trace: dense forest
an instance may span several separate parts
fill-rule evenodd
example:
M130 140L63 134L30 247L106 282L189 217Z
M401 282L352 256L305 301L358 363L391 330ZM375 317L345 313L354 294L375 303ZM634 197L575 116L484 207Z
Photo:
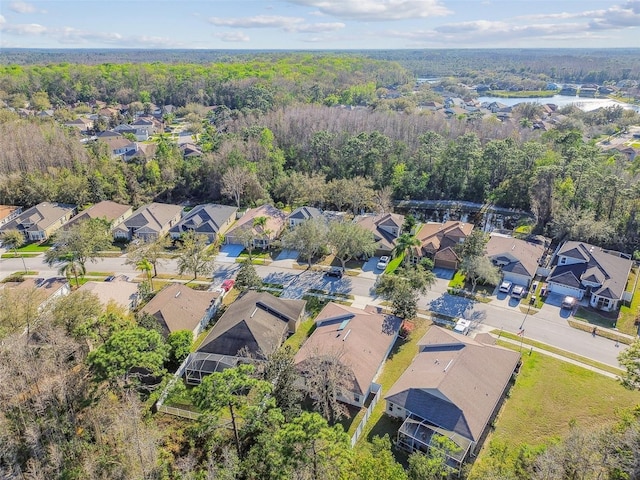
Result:
M637 49L504 49L454 49L374 50L309 53L316 57L320 55L363 57L399 63L415 77L473 77L481 74L492 73L499 75L505 73L517 74L540 75L551 81L580 83L628 80L640 80L640 61ZM288 56L291 52L239 50L98 50L88 49L84 50L62 49L58 50L18 49L7 48L0 52L0 64L47 64L63 62L89 64L114 63L192 63L207 64L211 62L227 62L234 63L259 58Z
M30 206L45 199L84 204L107 198L138 205L152 199L189 203L224 200L223 184L228 184L230 170L241 171L248 187L242 199L244 206L269 201L290 205L309 204L332 209L374 210L381 193L392 199L438 199L465 200L534 212L537 232L559 239L574 238L630 252L640 248L638 225L638 165L616 151L604 152L593 143L639 122L637 113L616 106L584 113L573 106L562 109L562 120L550 131L533 130L530 122L540 114L540 106L526 103L515 108L512 121L502 122L494 117L454 116L450 118L417 108L421 102L441 97L427 84L416 87L409 72L395 63L348 56L294 54L234 63L203 64L59 64L0 67L0 96L10 105L57 106L54 115L60 122L91 112L96 100L135 111L172 103L180 108L164 122L182 119L196 135L204 156L184 159L169 135L156 136L157 154L151 161L125 163L112 157L101 142L90 142L87 147L55 121L21 117L4 109L0 121L4 147L0 153L0 202ZM103 130L132 119L130 113L115 115L95 128ZM390 88L403 94L388 98Z

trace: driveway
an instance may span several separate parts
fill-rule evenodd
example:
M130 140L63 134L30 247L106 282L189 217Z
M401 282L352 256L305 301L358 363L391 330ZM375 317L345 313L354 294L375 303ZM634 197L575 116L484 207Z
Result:
M455 272L455 270L448 269L442 268L434 268L433 271L437 278L439 278L449 280L453 279Z
M216 257L216 261L222 263L234 263L244 249L243 245L230 244L222 246L219 253Z

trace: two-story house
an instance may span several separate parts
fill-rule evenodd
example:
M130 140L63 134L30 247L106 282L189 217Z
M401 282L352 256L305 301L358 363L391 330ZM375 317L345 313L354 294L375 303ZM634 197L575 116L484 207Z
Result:
M412 263L418 263L423 257L427 257L433 260L435 267L451 269L457 269L461 260L456 252L455 246L463 243L465 239L469 236L474 227L473 224L459 221L449 221L442 223L435 223L431 222L423 224L415 237L420 241L420 245L412 249Z
M555 266L548 277L548 292L572 296L578 299L588 298L591 307L607 311L611 311L617 309L623 299L633 261L620 252L606 250L586 243L574 241L566 241L557 252Z
M354 222L358 225L372 232L376 243L376 250L374 255L379 256L385 255L387 256L391 255L396 245L398 237L402 234L402 229L404 222L404 216L399 214L388 213L387 214L367 215L362 215L355 218Z

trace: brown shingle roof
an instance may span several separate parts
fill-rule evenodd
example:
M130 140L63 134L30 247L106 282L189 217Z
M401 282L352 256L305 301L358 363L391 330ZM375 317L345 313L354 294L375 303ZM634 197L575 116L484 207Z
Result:
M340 357L340 361L351 370L353 383L349 390L362 394L368 391L381 364L385 361L387 354L395 340L402 322L398 317L379 313L374 309L363 310L331 302L325 306L316 319L317 327L295 356L295 363L301 368L308 359L320 352L325 353L332 352Z
M520 360L519 353L499 347L481 343L464 336L433 325L419 342L420 350L410 365L391 388L385 397L389 401L405 408L423 419L444 429L455 432L473 440L478 441L488 423Z
M448 221L444 223L436 223L430 222L423 224L416 236L421 241L421 254L432 254L439 250L449 247L453 247L459 243L459 239L463 239L467 237L473 229L473 224L456 221Z
M102 201L95 204L81 212L66 225L67 228L72 225L83 220L100 218L111 222L119 218L133 207L121 204L111 201L105 200L107 201Z
M139 311L142 313L146 313L156 317L167 333L172 333L181 330L193 331L205 315L211 305L219 296L220 292L197 291L182 284L173 283L169 285L162 290Z
M280 210L270 205L265 205L249 210L227 231L227 237L233 237L234 233L242 229L250 228L258 236L268 232L268 238L275 238L281 232L285 225L286 219L286 214ZM266 226L253 226L253 220L260 217L267 217Z

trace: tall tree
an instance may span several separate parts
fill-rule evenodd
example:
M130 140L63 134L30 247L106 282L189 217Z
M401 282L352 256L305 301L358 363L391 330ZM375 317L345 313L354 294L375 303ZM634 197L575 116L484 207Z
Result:
M425 294L429 287L435 283L435 274L421 265L413 267L400 268L393 274L384 274L379 276L374 287L375 293L385 299L392 303L392 312L399 317L408 319L416 317L419 294Z
M272 391L271 383L259 380L252 376L254 369L253 365L245 364L234 368L230 368L207 376L198 387L193 390L194 399L199 408L217 417L223 409L228 409L231 420L238 455L242 455L242 447L239 434L238 415L242 415L244 408L248 405L250 392L253 392L252 398L254 402L259 403Z
M126 384L136 383L140 376L140 372L146 372L154 376L164 373L163 366L168 354L168 348L162 337L158 332L137 327L115 331L104 344L91 352L86 360L93 371L97 380L102 381L106 380L117 383L122 382Z
M636 339L633 343L618 356L618 360L621 366L625 369L625 373L620 378L622 384L627 388L636 390L640 389L640 340Z
M153 290L153 281L151 273L153 266L149 260L144 258L136 262L136 270L140 270L144 272L150 285L151 290Z
M25 242L25 237L20 231L16 230L9 230L1 233L0 239L7 248L13 250L16 257L18 254L17 249L22 246ZM25 274L27 271L26 262L25 264L24 256L20 254L22 261Z
M82 277L86 271L86 261L96 262L100 252L110 247L112 240L108 225L103 219L89 219L75 223L66 230L60 231L53 237L57 247L48 250L45 254L45 260L49 265L62 264L61 271L74 276L77 284L79 273Z
M309 268L311 267L312 259L320 253L327 245L329 229L326 220L322 217L316 217L305 221L290 230L282 237L281 242L284 248L295 250L299 253L299 255L307 261Z
M343 363L339 352L326 351L313 353L304 363L304 373L306 389L313 401L315 409L329 422L334 422L348 414L345 404L341 403L337 397L347 395L352 373L349 368Z
M393 251L393 255L396 257L400 255L404 255L403 262L405 266L407 265L411 256L412 249L421 245L420 240L416 237L408 233L402 233L396 241L396 245Z
M214 267L213 260L213 255L207 242L207 236L200 234L196 234L193 232L188 232L181 237L181 245L178 249L178 270L180 274L188 271L194 273L194 280L200 274L207 275L211 273Z
M329 229L328 242L334 254L340 261L344 269L347 261L360 256L371 256L375 252L376 246L376 241L371 231L351 222L336 222L330 224Z
M263 282L262 278L258 275L253 265L250 260L246 260L241 263L240 267L236 276L236 287L242 290L258 288L262 286Z
M161 237L151 242L142 242L138 244L130 243L127 247L127 259L126 263L137 266L140 261L146 260L153 265L153 276L156 277L158 267L166 257L168 247L170 246L171 242L169 236Z

